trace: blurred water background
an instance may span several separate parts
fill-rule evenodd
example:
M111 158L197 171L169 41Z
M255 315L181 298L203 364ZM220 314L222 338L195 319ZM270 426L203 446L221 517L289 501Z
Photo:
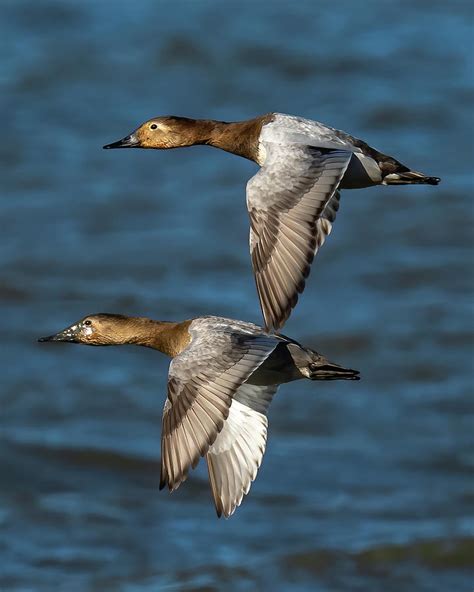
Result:
M0 591L296 590L472 591L473 532L472 265L473 179L472 175L473 15L470 1L211 2L4 1L0 5L0 79L4 118L1 136L1 308L2 364L0 410ZM270 436L263 465L248 497L230 520L216 520L204 470L197 470L173 496L158 491L161 411L166 392L167 359L154 351L136 348L94 348L37 344L35 338L58 330L91 312L117 312L174 320L210 313L261 322L248 253L248 221L244 201L245 182L258 168L251 162L205 147L172 151L102 151L101 145L121 138L152 115L170 114L238 120L275 110L315 118L352 133L416 169L443 178L440 187L385 187L345 192L334 232L317 258L305 293L284 332L363 374L361 383L300 383L283 386L270 409Z

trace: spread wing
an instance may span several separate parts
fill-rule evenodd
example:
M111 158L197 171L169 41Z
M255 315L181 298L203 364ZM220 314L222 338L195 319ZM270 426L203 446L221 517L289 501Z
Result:
M313 258L331 230L339 204L338 187L353 154L345 150L331 150L301 145L289 145L266 143L267 154L264 166L247 184L247 202L250 218L250 250L258 294L267 330L277 330L283 326L297 302L299 293L303 291Z
M221 431L206 456L210 483L217 513L219 517L223 514L226 518L231 516L249 490L260 466L265 449L267 436L267 423L266 411L279 385L263 386L244 384L237 391L231 405L229 414Z
M168 380L168 395L163 411L161 447L162 445L160 489L167 485L171 491L177 488L186 478L190 467L196 467L200 457L205 455L221 430L228 415L233 396L237 390L261 364L276 346L277 342L274 338L260 334L254 335L231 332L217 332L207 331L195 336L188 347L171 362Z

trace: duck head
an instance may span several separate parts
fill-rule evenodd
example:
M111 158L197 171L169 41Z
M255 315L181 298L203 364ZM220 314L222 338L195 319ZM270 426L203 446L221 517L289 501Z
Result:
M113 345L126 343L128 335L129 318L122 315L100 313L87 316L72 325L53 335L37 339L40 342L63 342L80 343L88 345Z
M141 125L134 131L120 140L103 146L104 149L131 148L167 149L194 145L195 144L206 143L206 133L202 138L202 134L208 126L206 126L206 122L187 118L172 116L155 117L147 121Z

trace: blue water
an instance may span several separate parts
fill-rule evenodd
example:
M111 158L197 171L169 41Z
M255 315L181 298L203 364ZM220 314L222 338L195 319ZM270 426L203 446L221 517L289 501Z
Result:
M473 585L473 344L472 193L473 14L469 1L225 2L47 2L3 0L0 7L0 80L4 119L1 131L1 281L2 387L0 395L0 586L1 592L208 590L426 591L471 590ZM262 469L243 504L229 521L216 519L204 469L198 469L174 495L158 491L161 411L165 397L168 360L156 352L137 348L93 348L37 344L35 338L57 331L86 314L103 311L179 320L206 313L260 322L248 251L248 221L244 201L245 182L257 169L248 161L205 147L172 151L102 151L101 145L121 138L148 117L165 113L236 121L275 110L319 119L362 138L414 168L444 179L439 187L385 187L345 192L333 233L316 259L305 293L284 332L363 374L361 382L297 383L283 386L271 407L269 441Z

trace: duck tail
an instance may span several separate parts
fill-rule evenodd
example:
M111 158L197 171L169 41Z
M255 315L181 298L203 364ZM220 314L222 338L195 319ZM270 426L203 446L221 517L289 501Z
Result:
M441 179L439 177L427 176L422 173L415 171L408 170L406 171L398 172L394 172L386 175L383 179L382 184L387 185L421 184L438 185Z
M325 357L314 351L307 349L306 352L310 357L311 359L305 368L299 368L305 376L311 380L360 380L359 371L347 368L329 361Z

